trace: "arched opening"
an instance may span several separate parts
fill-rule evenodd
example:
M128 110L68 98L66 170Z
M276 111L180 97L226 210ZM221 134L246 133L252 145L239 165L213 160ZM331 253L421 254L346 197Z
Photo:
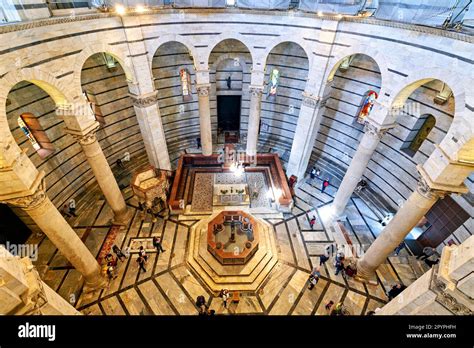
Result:
M420 148L423 143L428 137L432 129L435 127L436 121L435 117L429 114L425 114L420 117L416 122L411 131L410 131L401 148L402 151L411 157L413 157Z
M216 122L217 130L215 134L218 144L243 142L246 133L248 120L250 99L248 94L251 76L250 75L250 68L252 65L252 58L249 49L241 42L235 39L226 39L217 44L211 51L209 59L211 91L211 118L214 132L214 122Z
M81 86L85 99L91 107L96 119L102 125L96 135L104 154L121 188L128 186L131 176L132 169L147 162L144 144L133 105L129 93L128 85L124 69L118 60L108 53L100 52L93 55L86 59L81 71ZM81 175L93 175L85 172ZM120 160L124 168L120 164Z
M261 119L259 137L260 152L273 151L279 153L280 157L284 163L288 162L302 100L302 93L305 89L308 76L309 60L305 51L301 46L293 42L283 42L274 47L270 52L266 60L265 77L265 87L262 99Z
M178 42L173 41L165 43L158 48L153 57L152 64L152 73L154 78L155 88L159 93L159 97L158 104L161 116L171 163L174 167L180 155L189 149L196 147L196 139L200 137L198 105L198 100L195 87L195 75L193 59L187 47L183 44Z
M316 166L324 173L328 173L335 185L343 178L362 137L364 124L372 109L375 100L378 96L382 84L380 69L376 61L370 56L363 54L353 54L342 59L332 68L324 93L324 106L320 110L321 123L317 133L308 169Z

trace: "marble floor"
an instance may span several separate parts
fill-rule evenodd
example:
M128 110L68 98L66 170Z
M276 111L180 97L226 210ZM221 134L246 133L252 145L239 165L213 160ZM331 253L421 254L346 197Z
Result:
M308 278L312 269L319 264L319 257L327 244L332 244L334 240L319 219L312 230L309 224L310 217L321 214L325 206L332 201L337 188L331 186L322 194L320 190L321 182L317 179L303 184L296 190L295 205L291 213L285 213L282 218L265 219L272 225L276 238L279 261L256 293L241 293L240 302L224 307L220 298L212 294L201 279L186 262L189 245L190 227L198 221L194 219L180 219L163 211L156 222L152 222L150 216L143 217L137 209L137 202L128 188L123 191L129 210L129 224L118 231L115 243L125 250L132 238L143 238L157 235L162 237L163 253L150 253L145 272L139 272L135 254L131 254L123 263L119 262L116 278L110 281L106 289L87 294L82 292L81 277L45 236L39 241L39 257L36 263L42 279L84 314L95 315L197 315L197 310L194 304L197 296L204 295L209 305L218 314L293 315L327 315L325 304L331 300L335 302L342 301L351 315L363 315L387 302L385 291L397 281L408 285L424 272L414 261L408 250L403 250L398 257L392 256L379 268L377 275L379 282L378 286L368 285L335 274L332 259L325 263L321 269L322 275L319 282L312 290L308 289ZM77 206L78 217L67 220L94 255L98 256L105 239L111 228L112 212L99 193L91 191ZM347 208L347 217L344 225L352 243L366 249L382 229L375 212L357 196L353 196Z

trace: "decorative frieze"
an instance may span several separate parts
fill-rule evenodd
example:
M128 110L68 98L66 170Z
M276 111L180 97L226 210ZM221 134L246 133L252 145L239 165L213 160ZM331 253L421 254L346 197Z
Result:
M250 86L249 89L251 97L255 97L260 98L262 97L264 87L262 86Z
M436 301L455 315L473 315L473 312L467 307L463 304L458 301L454 295L456 291L449 293L446 285L443 281L438 278L439 265L437 265L433 268L433 272L431 280L430 289L437 294Z
M158 95L157 91L155 91L151 93L146 95L140 96L139 95L129 94L132 100L132 104L137 107L144 108L157 104L158 100Z

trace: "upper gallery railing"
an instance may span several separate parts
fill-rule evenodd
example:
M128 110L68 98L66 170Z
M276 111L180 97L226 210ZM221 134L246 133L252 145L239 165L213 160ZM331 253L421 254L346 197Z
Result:
M362 15L384 20L443 28L453 28L460 29L466 20L464 30L473 31L474 7L473 0L336 0L30 0L28 5L19 0L0 0L0 23L4 23L38 19L53 16L61 16L67 14L67 10L76 12L113 11L118 7L126 10L133 7L148 8L170 7L175 8L220 8L233 7L249 9L282 10L296 10L304 12L313 12L319 15L334 14L353 16Z

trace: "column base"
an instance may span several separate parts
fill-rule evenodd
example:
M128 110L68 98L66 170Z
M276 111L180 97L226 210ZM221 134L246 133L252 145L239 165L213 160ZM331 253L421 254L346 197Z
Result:
M99 275L94 281L90 282L86 280L84 285L83 288L83 293L88 293L92 292L106 288L108 284L108 280L105 276Z
M112 221L112 224L116 225L125 226L127 225L128 221L129 214L128 213L129 211L127 207L124 211L120 212L114 214L114 217Z
M363 266L360 265L360 259L359 261L358 259L356 269L357 267L357 273L354 279L360 282L373 285L377 285L378 281L376 275L374 271L369 271L365 270Z

